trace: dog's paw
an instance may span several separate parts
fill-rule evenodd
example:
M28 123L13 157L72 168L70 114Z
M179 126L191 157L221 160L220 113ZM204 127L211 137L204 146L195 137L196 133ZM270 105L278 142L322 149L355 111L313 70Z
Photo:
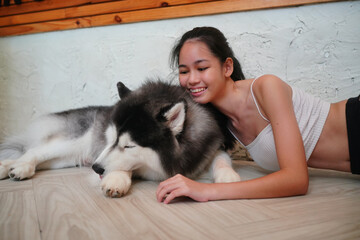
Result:
M12 164L14 164L15 161L13 160L4 160L0 161L0 180L5 179L9 177L8 172L9 174L9 169Z
M35 164L34 164L31 162L22 162L11 166L9 169L8 175L10 178L10 179L18 181L32 177L35 173Z
M214 176L214 179L216 183L223 183L236 182L241 181L241 179L238 173L237 173L230 167L224 167L217 169L217 170Z
M122 197L124 195L129 191L131 184L131 173L123 171L116 171L108 173L102 180L101 183L101 187L104 194L105 195L109 197L116 198Z

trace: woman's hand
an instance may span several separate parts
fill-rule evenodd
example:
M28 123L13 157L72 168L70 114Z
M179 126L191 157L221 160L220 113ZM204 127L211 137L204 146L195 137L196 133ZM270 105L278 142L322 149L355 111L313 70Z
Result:
M196 201L204 202L209 200L208 196L209 184L197 182L183 176L179 174L176 175L160 183L157 190L156 194L158 202L163 202L167 204L177 197L184 196L189 197Z

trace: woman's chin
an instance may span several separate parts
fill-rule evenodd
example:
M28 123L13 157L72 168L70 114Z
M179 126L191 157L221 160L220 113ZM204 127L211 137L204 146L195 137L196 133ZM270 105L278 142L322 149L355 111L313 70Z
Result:
M202 96L200 97L193 97L193 100L197 103L202 104L206 104L210 102L204 97Z

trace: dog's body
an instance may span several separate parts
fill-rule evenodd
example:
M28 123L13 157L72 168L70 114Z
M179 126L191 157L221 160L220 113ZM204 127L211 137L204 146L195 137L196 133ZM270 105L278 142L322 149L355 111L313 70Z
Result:
M231 167L231 160L225 152L219 150L223 145L228 143L225 132L220 129L219 124L220 120L209 107L204 106L194 103L189 95L180 87L159 81L155 82L149 81L133 93L122 84L118 84L119 94L122 100L113 106L105 107L90 107L46 115L38 119L20 136L11 138L0 146L0 180L9 177L15 180L21 180L33 176L38 169L48 169L70 167L81 165L90 166L102 177L102 189L107 196L116 197L126 194L131 184L132 175L151 180L162 180L179 173L192 178L197 176L211 166L215 182L231 182L240 180L239 176Z

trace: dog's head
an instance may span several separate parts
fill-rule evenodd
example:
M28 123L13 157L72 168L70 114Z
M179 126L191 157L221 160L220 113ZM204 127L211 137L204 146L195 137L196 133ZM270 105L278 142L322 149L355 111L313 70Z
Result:
M168 158L172 158L179 149L179 139L186 123L186 118L187 104L185 99L176 97L177 95L182 96L179 88L158 82L147 83L138 89L134 91L129 90L122 82L117 83L119 95L121 99L114 107L111 119L111 123L105 133L107 145L93 165L93 169L101 176L113 171L136 171L139 175L152 179L162 179L168 176L169 170L166 169L166 165L162 159Z

